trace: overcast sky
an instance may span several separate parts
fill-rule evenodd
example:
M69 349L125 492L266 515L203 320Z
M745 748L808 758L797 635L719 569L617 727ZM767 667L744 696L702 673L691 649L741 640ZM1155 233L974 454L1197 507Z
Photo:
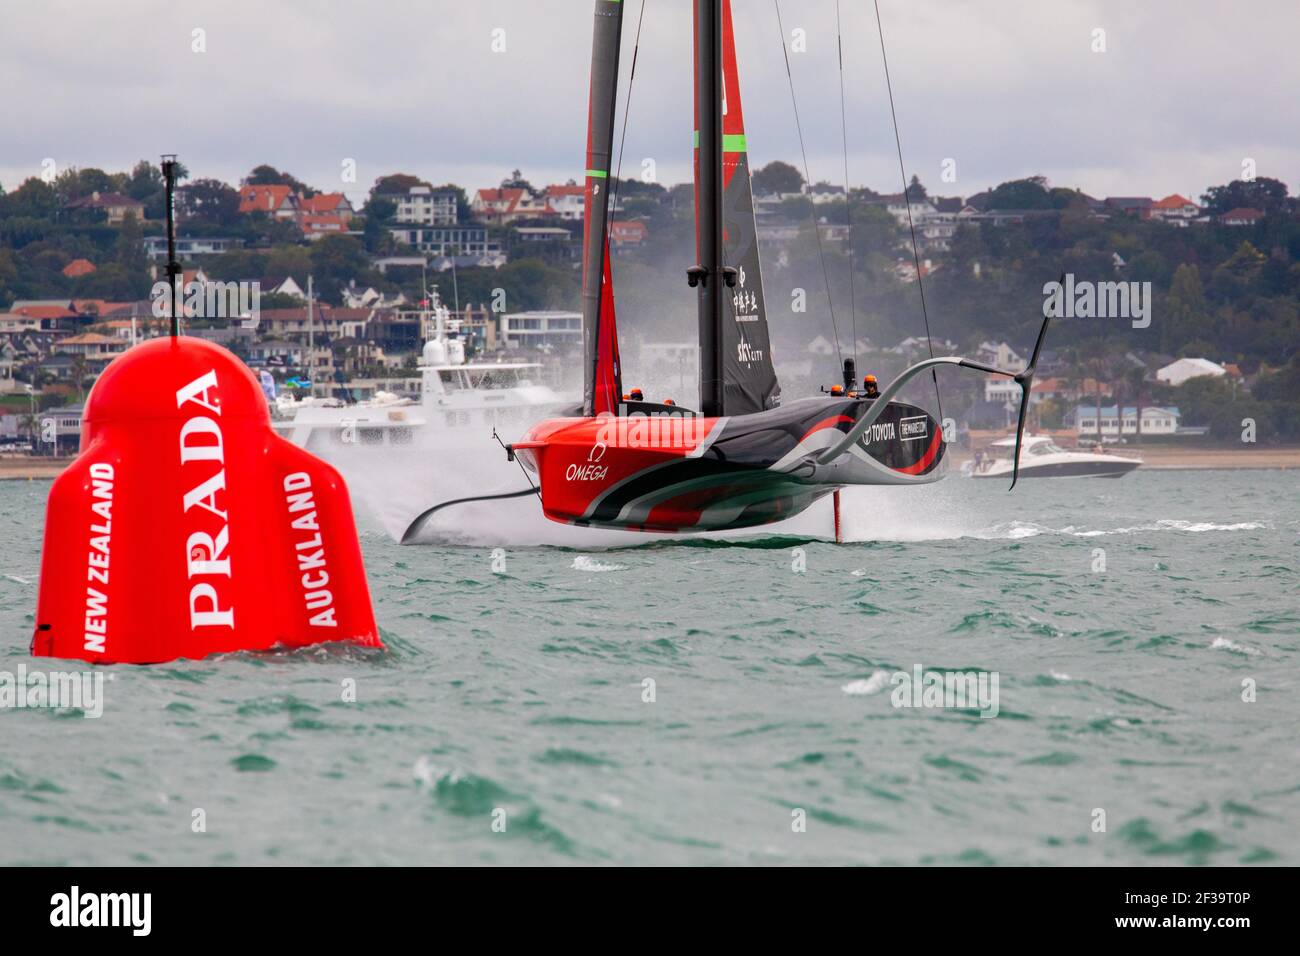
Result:
M342 188L359 199L378 175L400 171L474 188L494 184L517 166L536 184L581 177L592 20L592 0L353 0L349 2L120 0L114 3L6 1L0 11L0 180L8 190L40 171L42 161L115 171L174 150L193 174L236 182L256 164L271 163L324 190ZM1131 0L880 0L906 164L934 192L967 196L1002 181L1036 173L1096 195L1200 195L1206 186L1240 178L1244 158L1255 159L1258 172L1300 187L1300 55L1300 4L1293 0L1158 0L1138 3ZM638 174L649 157L664 184L688 180L692 123L690 0L647 0L624 164L624 174ZM870 0L842 0L850 179L883 191L900 186L875 20ZM776 158L800 161L773 0L733 0L751 162L756 166ZM780 0L787 44L794 29L806 31L807 52L790 56L813 178L842 182L834 0ZM621 104L641 0L627 0ZM941 182L941 163L955 159L956 183ZM346 159L356 162L357 184L340 181ZM205 30L206 52L193 52L193 30ZM505 52L491 49L497 29L504 30ZM1098 28L1104 31L1105 52L1093 52Z

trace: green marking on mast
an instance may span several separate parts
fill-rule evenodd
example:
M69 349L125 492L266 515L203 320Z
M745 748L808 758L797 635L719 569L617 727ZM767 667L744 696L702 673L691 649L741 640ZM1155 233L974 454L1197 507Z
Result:
M746 134L723 134L723 151L731 153L747 153L747 147ZM693 136L693 146L698 149L699 147L699 133L697 129Z

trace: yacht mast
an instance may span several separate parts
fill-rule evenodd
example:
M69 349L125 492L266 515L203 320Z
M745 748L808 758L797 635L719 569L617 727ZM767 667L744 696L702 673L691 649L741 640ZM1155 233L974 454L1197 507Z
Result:
M722 0L695 0L695 63L696 113L698 144L696 178L698 264L687 271L689 284L698 289L698 316L700 351L700 413L711 418L724 414L724 381L720 343L720 326L723 309L724 287L727 283L723 260L723 164L722 110L723 100L722 49Z

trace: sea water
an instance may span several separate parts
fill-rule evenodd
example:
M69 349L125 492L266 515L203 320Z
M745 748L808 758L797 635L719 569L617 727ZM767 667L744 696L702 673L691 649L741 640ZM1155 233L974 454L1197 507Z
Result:
M404 546L361 519L369 579L387 652L335 647L103 670L101 718L73 709L0 709L0 864L750 863L1173 864L1300 864L1300 472L1142 472L1117 480L1028 480L1009 495L1002 483L953 478L923 489L866 489L845 494L845 546L810 535L707 544L647 538L640 547L601 548L598 532L575 548L510 548L493 528L490 546ZM29 658L47 482L0 482L0 673L79 666ZM913 673L996 675L997 716L966 706L898 706Z

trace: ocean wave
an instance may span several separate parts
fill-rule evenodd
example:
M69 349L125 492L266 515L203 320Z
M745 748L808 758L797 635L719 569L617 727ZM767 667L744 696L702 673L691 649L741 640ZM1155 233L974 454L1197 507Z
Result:
M587 572L605 572L626 570L626 565L610 563L603 563L587 555L579 555L573 559L572 569Z
M1219 523L1207 521L1196 522L1180 519L1161 519L1145 524L1108 529L1090 529L1069 525L1058 529L1032 522L1016 520L994 526L974 536L987 539L1020 539L1044 535L1061 535L1087 538L1101 536L1173 531L1190 533L1244 531L1271 528L1271 523L1263 521L1250 521L1230 523Z
M1237 643L1225 637L1216 637L1210 644L1211 649L1221 649L1248 656L1254 656L1262 653L1259 649L1246 645Z
M876 670L869 678L856 680L842 686L841 691L846 694L853 695L872 695L881 691L889 684L890 676L886 670Z

